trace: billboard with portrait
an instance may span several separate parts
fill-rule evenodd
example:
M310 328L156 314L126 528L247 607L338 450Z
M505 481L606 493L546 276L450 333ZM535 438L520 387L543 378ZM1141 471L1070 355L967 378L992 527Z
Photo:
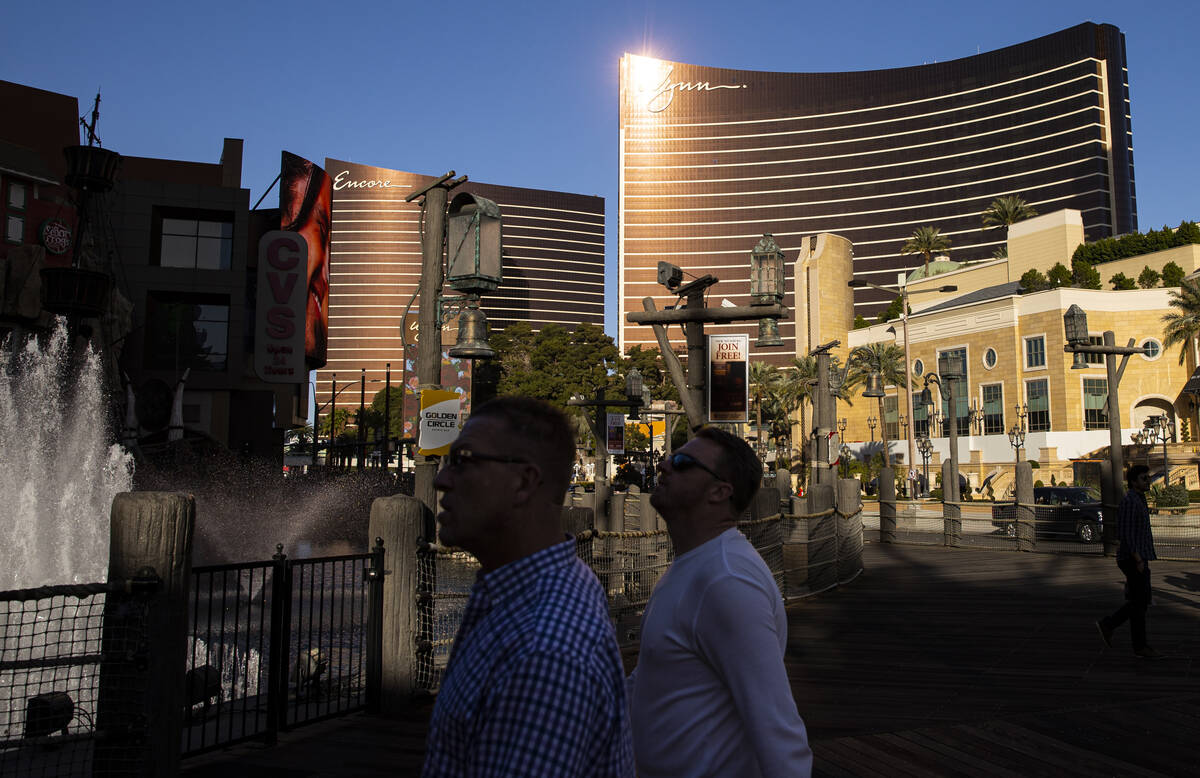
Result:
M331 251L332 183L325 171L315 163L283 150L281 163L280 186L280 229L300 234L307 245L307 262L305 304L305 358L308 369L320 368L326 364L328 347L329 306L329 267Z

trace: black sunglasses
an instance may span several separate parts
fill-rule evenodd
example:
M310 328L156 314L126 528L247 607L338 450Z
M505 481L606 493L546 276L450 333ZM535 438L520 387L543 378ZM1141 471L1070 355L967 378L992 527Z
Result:
M473 462L493 462L513 464L529 464L530 460L524 458L499 455L482 454L465 447L450 451L444 458L444 466L457 468Z
M728 480L717 473L712 469L687 453L679 452L675 452L666 459L672 470L683 471L695 467L703 470L711 475L719 481L728 483Z

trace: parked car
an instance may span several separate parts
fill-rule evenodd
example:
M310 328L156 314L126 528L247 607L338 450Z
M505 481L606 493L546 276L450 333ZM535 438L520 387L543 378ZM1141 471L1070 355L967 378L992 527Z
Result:
M1090 487L1051 486L1034 488L1034 512L1036 537L1061 540L1074 539L1087 543L1101 542L1102 534L1102 506L1098 492ZM998 504L992 507L992 524L1002 530L1011 537L1016 537L1015 508L1012 504Z

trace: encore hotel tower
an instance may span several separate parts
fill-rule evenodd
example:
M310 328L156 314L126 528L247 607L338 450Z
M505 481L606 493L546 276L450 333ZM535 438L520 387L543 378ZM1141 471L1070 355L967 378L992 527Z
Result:
M332 181L332 250L330 266L328 363L317 374L318 407L330 401L333 376L336 372L339 387L360 379L360 369L367 378L366 401L383 388L387 363L392 363L394 385L399 386L406 343L410 357L415 356L415 334L402 334L406 310L415 316L418 309L416 294L421 272L421 210L418 202L406 203L404 197L434 180L429 176L326 158L325 168ZM583 321L603 326L604 301L604 200L600 197L470 182L451 191L451 198L464 190L496 202L502 213L503 284L497 290L482 297L480 307L486 312L492 331L525 320L536 331L552 323L572 328ZM339 398L339 404L358 405L358 387Z
M655 343L651 328L626 324L625 313L642 310L641 298L656 296L660 309L675 301L655 282L657 260L666 260L697 276L710 273L724 281L712 289L710 306L725 298L737 305L748 305L750 251L763 233L773 233L791 267L804 236L833 232L854 242L854 277L894 287L898 272L921 265L920 255L900 255L900 248L919 225L935 225L953 241L949 257L957 262L989 258L1005 241L1004 230L982 230L981 214L995 197L1018 194L1043 214L1066 208L1081 210L1088 241L1137 230L1129 99L1123 34L1114 26L1086 23L1035 40L954 61L889 70L834 73L775 73L702 67L625 54L621 62L619 238L621 349ZM864 289L856 291L855 312L870 317L891 301L885 293ZM763 354L795 354L795 329L791 319L780 322L786 346ZM751 325L708 325L711 332L755 332ZM794 299L790 269L786 300Z

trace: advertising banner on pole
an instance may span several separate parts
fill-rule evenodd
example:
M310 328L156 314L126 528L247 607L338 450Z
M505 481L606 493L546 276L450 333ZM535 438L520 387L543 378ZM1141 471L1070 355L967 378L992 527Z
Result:
M624 454L625 444L625 418L624 414L618 413L607 413L607 450L609 454Z
M273 383L299 383L308 379L305 361L305 327L306 305L305 276L307 264L308 244L297 233L278 230L265 232L259 242L257 300L254 351L255 372L262 381Z
M419 453L426 456L447 454L451 444L458 437L461 406L461 396L453 390L423 390L420 395L420 417L418 439Z
M299 235L307 243L307 262L304 287L306 307L305 328L305 351L308 368L322 368L327 362L329 315L329 266L331 253L332 189L331 179L321 167L302 157L283 151L281 161L280 186L280 229Z
M745 334L719 335L710 334L708 338L708 419L712 422L748 422L748 368L749 336Z

